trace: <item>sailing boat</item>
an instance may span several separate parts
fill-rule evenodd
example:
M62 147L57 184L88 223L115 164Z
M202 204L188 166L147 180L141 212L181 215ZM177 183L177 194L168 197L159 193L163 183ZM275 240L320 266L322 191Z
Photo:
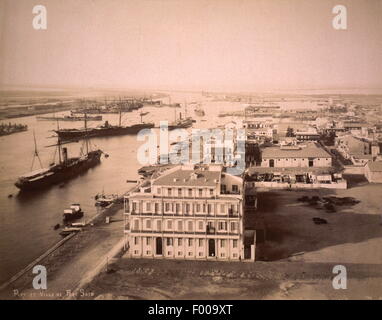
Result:
M34 136L34 140L35 146L34 155L32 163L31 172L20 176L15 184L20 190L31 190L46 187L56 183L59 183L70 178L78 175L97 165L100 161L101 156L103 152L99 149L94 151L89 151L89 144L86 136L85 142L86 152L78 157L73 157L69 158L67 148L63 147L59 137L56 145L52 145L58 147L59 162L53 164L46 168L43 167L38 153L35 135ZM34 162L36 156L39 160L41 169L32 171ZM86 115L85 118L85 128L87 128L86 122Z

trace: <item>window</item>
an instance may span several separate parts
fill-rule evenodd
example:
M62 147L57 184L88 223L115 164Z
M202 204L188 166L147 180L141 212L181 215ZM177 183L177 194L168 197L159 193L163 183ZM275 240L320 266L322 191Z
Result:
M147 212L151 211L151 205L148 201L148 203L146 203L146 210Z
M192 189L188 189L188 196L191 197L192 197Z
M193 231L193 223L194 222L190 221L188 223L188 231Z
M170 209L169 203L165 203L165 210L167 213Z
M186 212L187 214L190 213L190 204L186 204Z
M178 238L178 246L182 246L182 238Z
M178 196L182 196L182 190L180 187L178 190Z
M146 228L149 229L151 228L151 220L146 220Z
M133 207L132 211L135 212L137 211L137 203L135 202L133 202Z
M193 240L194 239L190 238L188 240L188 246L192 246L193 244Z
M157 188L157 193L160 194L161 194L161 188Z
M180 213L180 205L178 202L176 205L176 213Z
M239 189L238 190L238 185L232 185L232 190L234 193L238 193Z
M199 245L199 247L203 247L203 239L199 239L198 243Z
M183 222L182 221L178 221L178 231L183 231Z
M139 230L139 220L134 220L134 228L135 230Z
M196 204L196 211L199 212L200 212L200 204L198 204L200 203Z
M184 255L183 254L183 252L179 251L178 252L178 256Z
M214 190L213 189L209 189L210 196L213 196L214 192Z
M199 221L198 228L199 230L203 230L204 225L203 221Z
M139 237L134 237L134 245L138 245L139 243Z
M232 242L233 248L237 248L238 246L238 240L233 240L233 244Z
M162 224L160 220L158 220L157 223L157 230L160 231L161 231L161 228Z
M172 229L172 222L173 221L169 220L167 222L167 229Z
M225 213L225 206L226 205L222 204L221 203L220 208L221 213Z
M227 229L227 222L223 221L220 221L219 224L219 230L226 231Z
M230 227L231 231L237 231L237 223L235 222L231 222Z
M151 245L151 238L147 237L146 240L146 245Z
M203 213L207 212L206 211L206 204L203 204Z
M202 197L203 193L203 189L199 189L199 197Z
M168 188L168 196L171 196L172 194L172 189L170 188Z
M210 203L209 205L208 203L207 208L208 213L212 213L212 207Z
M226 240L224 239L223 238L220 242L220 247L223 248L226 246Z
M173 238L167 238L167 246L172 246L173 244Z

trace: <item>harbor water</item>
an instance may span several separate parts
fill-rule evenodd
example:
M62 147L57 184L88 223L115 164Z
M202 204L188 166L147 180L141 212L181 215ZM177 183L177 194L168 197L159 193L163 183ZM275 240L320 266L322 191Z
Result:
M38 190L31 192L20 192L14 185L17 177L31 170L34 151L33 131L36 138L38 154L44 167L58 159L56 147L45 147L56 143L53 130L57 128L57 123L50 121L37 121L35 116L1 121L28 124L28 131L0 137L0 283L4 282L61 239L59 231L52 228L58 223L62 224L62 212L72 203L80 203L85 214L85 219L89 219L97 213L94 198L96 194L104 191L107 194L122 194L132 187L133 183L127 183L126 180L135 180L139 178L137 171L142 165L137 161L137 149L144 143L137 140L136 135L91 138L90 143L93 149L99 148L109 155L108 159L102 156L100 164L84 173L62 184L55 185L43 190ZM160 120L174 121L174 108L146 106L142 109L123 114L122 126L140 122L139 112L149 112L144 118L144 122L153 122L157 125ZM193 110L188 110L189 115L197 120L193 127L206 127L211 123L211 119L215 119L214 126L220 121L229 121L216 116L223 109L216 107L220 104L215 104L211 107L205 108L206 114L202 119L195 116ZM83 143L79 142L64 145L68 148L69 157L79 156ZM84 127L82 122L65 122L59 122L60 128ZM118 124L118 114L104 114L103 118L111 124ZM40 164L38 158L34 159L33 169L40 169ZM89 122L89 127L95 127L103 122ZM180 108L176 108L177 113L185 111ZM67 114L63 112L55 115ZM227 111L228 106L223 107Z

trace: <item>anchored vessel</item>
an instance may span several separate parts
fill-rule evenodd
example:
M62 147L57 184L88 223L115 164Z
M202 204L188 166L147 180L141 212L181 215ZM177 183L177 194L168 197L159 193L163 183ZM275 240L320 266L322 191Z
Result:
M83 121L85 120L85 116L79 116L69 115L71 116L65 115L67 116L58 117L50 116L52 117L44 116L37 116L36 118L37 120L52 121L58 121L56 120L63 121ZM102 116L100 115L96 116L87 116L87 121L102 121Z
M103 125L93 128L73 129L63 129L55 131L61 140L69 140L82 139L86 137L93 137L112 136L133 134L137 134L140 130L154 128L154 123L142 123L142 113L141 116L141 123L128 126L121 126L121 115L122 111L120 109L119 121L119 125L110 125L107 120Z
M77 157L73 157L69 158L68 155L67 148L61 146L61 140L58 136L58 143L53 146L58 146L58 151L59 159L58 163L55 163L46 168L43 167L37 150L36 140L34 135L35 150L31 170L33 169L33 164L36 157L39 159L41 169L32 171L19 177L15 184L15 186L21 190L32 190L49 186L56 183L59 183L84 172L100 163L100 159L103 152L100 149L89 151L88 140L85 140L86 152Z
M75 203L77 204L72 204L69 209L65 209L63 215L63 221L66 222L76 219L82 218L84 214L81 208L80 204Z
M28 130L28 126L27 125L19 124L14 124L8 123L10 124L2 124L4 123L0 124L0 136L7 135Z
M193 119L190 117L185 116L183 119L181 111L179 114L179 119L177 119L176 109L174 109L174 121L170 123L169 122L168 129L171 130L172 130L180 128L187 128L191 127L193 123ZM187 105L185 102L185 114L187 114Z
M109 124L108 121L105 121L104 125L86 130L87 129L63 129L55 131L60 139L64 140L79 139L84 139L86 136L91 137L114 136L119 135L123 135L134 134L138 133L142 129L153 128L155 124L151 123L145 123L137 124L129 126L114 126Z
M203 117L205 115L205 111L202 109L200 105L198 106L194 109L195 114L198 116Z

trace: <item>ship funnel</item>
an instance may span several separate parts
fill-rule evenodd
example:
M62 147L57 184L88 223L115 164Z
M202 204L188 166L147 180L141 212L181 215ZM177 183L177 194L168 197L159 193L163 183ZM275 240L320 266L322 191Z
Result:
M63 162L66 163L68 159L68 157L67 148L62 148L62 150Z

